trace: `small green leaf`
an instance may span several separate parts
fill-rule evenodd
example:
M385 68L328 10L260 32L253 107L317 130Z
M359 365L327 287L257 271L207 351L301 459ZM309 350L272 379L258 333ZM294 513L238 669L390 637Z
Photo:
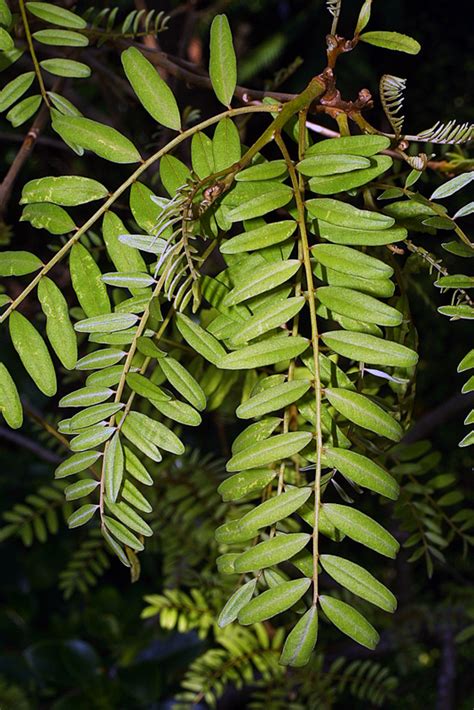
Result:
M338 629L361 645L373 650L377 646L380 637L372 625L358 611L348 604L336 598L325 595L321 595L319 599L322 608L326 616Z
M321 154L307 157L297 164L297 170L303 175L310 177L315 177L346 173L355 170L367 168L371 167L371 162L366 158L361 156L357 156L338 154L327 155Z
M0 25L6 27L10 27L12 20L12 14L7 4L6 0L0 0Z
M296 222L292 220L283 220L285 221L276 222L245 232L222 243L220 247L221 253L226 254L233 254L258 250L277 244L285 240L293 234L297 226Z
M156 197L151 189L139 181L133 183L130 192L130 207L133 217L142 230L152 234L155 228L163 208L155 201ZM123 234L127 231L121 222L122 225L120 233ZM104 217L104 226L105 224L105 218L109 212ZM164 202L167 202L165 198L162 198ZM117 222L121 220L116 217Z
M89 66L82 62L70 59L62 58L53 58L42 60L40 63L41 68L56 76L67 78L88 78L91 74L91 70ZM69 113L64 115L78 115L75 113L67 112ZM64 129L65 134L68 129ZM64 114L66 112L62 111L60 112ZM74 142L73 138L70 139Z
M124 313L110 313L85 319L80 321L75 324L74 329L78 332L95 333L93 332L110 333L127 329L135 324L138 320L138 316L134 314Z
M403 227L396 226L381 230L367 230L344 227L328 223L318 219L317 226L317 231L320 236L325 239L336 244L359 246L381 246L398 242L407 238L407 230Z
M309 662L312 652L316 644L318 632L318 620L317 609L314 605L301 617L288 636L286 640L279 660L280 664L287 666L299 667L304 666Z
M109 161L117 163L133 163L141 161L141 157L137 150L130 140L111 127L83 117L61 115L57 111L53 111L52 128L66 141L70 141L85 149L90 150L99 156Z
M306 156L319 155L334 155L347 154L359 156L370 157L383 150L387 149L390 145L390 139L384 136L378 135L360 135L358 136L347 136L323 140L316 143L306 151Z
M38 2L30 1L25 4L29 12L39 18L51 24L74 29L82 29L86 28L87 24L85 20L76 14L66 9L48 2Z
M296 533L292 534L279 534L269 540L262 542L239 555L234 562L234 572L243 573L260 570L280 563L288 560L303 549L310 540L310 535L306 533ZM245 517L241 522L244 524Z
M68 47L84 47L89 44L89 40L85 35L69 30L48 29L44 29L34 32L32 36L35 40L45 45Z
M59 402L59 407L86 407L101 403L109 398L114 392L111 388L102 388L86 386L68 394L61 398Z
M105 348L91 353L79 359L76 364L76 369L81 370L90 370L108 368L120 361L126 354L126 352L115 348ZM119 381L122 368L120 365L113 373L113 380L105 384L103 377L100 377L101 381L101 386L111 386ZM87 381L87 384L98 384L97 377L95 380ZM118 375L115 382L115 374Z
M353 319L385 326L394 327L401 324L403 320L403 315L397 310L370 296L348 288L341 288L330 286L328 287L321 287L316 290L316 296L317 300L333 312L346 316Z
M163 185L170 196L174 197L177 192L186 185L191 175L191 174L187 166L179 159L172 155L164 155L160 162L160 178Z
M127 231L120 218L111 211L107 211L104 216L102 227L102 233L108 254L118 272L146 272L146 265L138 250L122 242L119 237ZM137 187L132 185L132 192L134 187Z
M472 348L461 361L458 366L457 371L458 373L474 368L474 348Z
M253 530L271 525L280 520L288 517L301 507L308 499L312 492L310 488L290 488L290 489L263 502L244 515L239 521L241 527L251 528ZM278 543L277 548L278 548L284 543ZM273 437L274 440L279 437ZM282 436L288 436L284 434Z
M152 507L143 495L139 490L133 483L128 480L127 479L124 483L121 494L122 494L123 499L127 501L136 508L145 513L149 513L153 511Z
M330 467L336 468L345 476L346 476L358 485L365 487L389 498L393 500L397 500L399 493L399 486L393 477L386 471L365 456L349 450L339 448L325 447L323 454L324 465Z
M360 10L355 31L355 35L358 36L367 25L370 19L371 13L371 8L372 0L365 0Z
M127 415L126 422L133 425L141 431L142 435L157 446L177 455L184 454L185 447L179 439L173 432L160 422L156 421L145 415L138 412L131 412Z
M289 433L280 434L255 443L248 446L244 449L237 452L228 462L226 468L228 472L238 471L265 466L283 458L290 458L303 449L312 439L312 434L309 432L287 432Z
M82 526L91 520L96 511L100 507L97 505L87 504L82 506L71 514L68 519L68 525L70 529Z
M258 367L269 365L296 357L308 348L308 340L301 336L273 336L252 345L247 346L226 355L219 361L219 367L223 369L251 369Z
M138 538L124 525L120 522L115 520L109 516L105 515L103 519L106 527L113 536L123 544L138 552L142 551L145 548Z
M261 491L265 487L276 477L276 471L272 469L251 469L236 474L225 480L220 484L217 490L222 497L223 501L229 501L238 500L252 493Z
M107 188L100 183L93 179L79 176L70 175L68 176L39 178L27 182L23 188L20 204L37 203L45 202L65 206L76 206L100 199L105 198L108 194Z
M15 311L10 314L9 322L10 334L13 345L19 356L26 370L42 393L50 397L57 393L57 385L55 369L48 350L42 337L33 325L20 313Z
M90 427L86 429L81 433L73 438L70 442L70 447L72 451L85 451L99 446L109 439L115 431L115 427L108 426L104 427L101 423Z
M3 89L0 92L0 112L5 111L23 96L33 83L35 76L35 72L32 71L21 74L5 85Z
M467 304L460 304L458 305L444 306L437 308L438 312L445 316L449 316L452 320L465 319L470 320L474 319L474 308Z
M350 359L371 364L408 368L415 366L418 361L418 353L403 345L367 334L345 331L330 331L322 334L322 341L335 352Z
M126 379L127 383L133 391L149 400L161 400L166 401L170 399L169 395L165 393L162 389L152 382L151 382L149 378L139 373L129 373Z
M307 208L311 216L337 226L352 228L356 225L358 229L375 230L382 230L393 226L395 222L394 218L379 213L366 210L362 210L342 201L328 198L311 199L306 202Z
M232 346L236 345L240 345L288 322L301 310L305 303L305 298L301 296L299 297L293 297L263 306L257 309L254 315L243 323L238 323L227 332L227 335L232 342Z
M4 277L13 276L22 276L39 270L43 265L40 259L32 253L24 251L3 251L0 255L0 276Z
M21 427L23 422L23 413L22 406L18 391L14 381L4 364L0 362L0 411L9 427L13 429L17 429Z
M384 262L355 249L343 246L328 244L317 244L311 248L312 255L319 263L336 271L350 275L367 279L375 279L390 278L393 274L393 268Z
M339 530L350 538L371 549L380 554L390 558L395 558L399 548L399 544L396 539L374 520L365 514L357 510L346 505L336 504L324 504L322 507L329 519Z
M187 403L172 399L166 400L160 399L158 400L150 400L153 406L164 416L172 420L186 425L187 426L199 426L203 420L197 410Z
M374 180L388 170L393 164L392 158L386 155L375 155L371 162L371 167L338 175L316 177L309 179L309 187L313 193L323 195L330 195L351 190L369 183ZM341 137L338 141L343 141Z
M22 100L13 107L6 115L7 120L11 123L13 127L17 127L21 125L34 115L40 106L42 99L41 95L32 95ZM0 34L2 30L0 27Z
M86 451L84 452L76 453L61 463L55 470L55 478L58 479L70 476L85 470L94 464L100 458L101 454L99 451Z
M206 396L202 388L192 375L189 373L183 365L173 358L168 357L160 359L160 366L165 376L171 385L194 407L199 410L205 409L206 405Z
M206 331L199 325L190 318L182 313L178 313L176 317L177 328L185 340L194 350L211 363L220 366L227 353L216 338Z
M74 222L67 212L60 206L53 204L46 203L42 204L30 204L25 206L22 213L20 221L28 221L34 227L38 229L45 229L50 233L56 235L61 235L75 230L76 226Z
M474 173L468 172L456 176L438 187L432 194L430 200L443 199L455 193L471 182L474 178Z
M213 149L212 141L204 132L200 131L193 135L191 143L191 158L193 170L201 180L215 172Z
M241 148L239 132L234 122L230 118L226 117L219 121L215 130L212 142L214 166L216 172L224 170L231 166L239 160L241 156Z
M266 161L261 163L257 163L237 173L234 179L238 182L258 180L272 180L283 177L287 174L287 166L285 160L273 160L271 161Z
M337 582L353 593L386 611L392 613L396 610L397 604L395 596L371 574L361 566L343 558L332 555L324 554L320 556L320 561L324 571L332 577Z
M112 272L103 274L102 279L105 284L120 288L128 288L131 292L147 288L155 283L155 279L150 275L144 272Z
M235 207L229 211L228 217L231 222L242 221L259 217L283 207L289 203L293 196L293 192L290 187L279 183L275 186L270 182L258 183L267 187L267 191ZM252 183L238 183L249 185Z
M110 313L111 309L110 303L106 288L102 280L102 274L94 259L85 247L79 243L75 243L71 249L69 265L70 269L72 284L79 302L86 316L91 318L97 316Z
M277 263L265 263L249 271L240 278L238 283L226 296L223 301L224 305L229 306L235 305L262 293L265 293L289 280L299 269L301 265L300 261L295 259L281 261Z
M270 412L283 409L292 403L297 401L309 390L311 383L305 380L295 380L283 383L262 391L248 399L237 408L236 412L236 416L241 419L247 419L255 417L259 417Z
M225 605L220 614L217 622L220 628L223 628L237 619L239 612L251 599L254 593L256 587L257 579L252 579L240 587L234 592Z
M0 27L0 51L5 52L9 51L14 49L14 42L10 34L2 27Z
M373 402L365 396L358 393L339 388L326 388L325 392L326 396L333 407L346 418L361 427L367 429L387 438L394 441L399 441L403 433L399 423L389 414L378 405Z
M239 622L243 625L250 625L270 618L292 607L303 595L308 589L311 583L311 579L298 579L284 582L273 588L265 591L253 599L240 610L238 617Z
M227 17L223 14L214 17L211 27L210 40L210 50L209 73L214 91L219 101L225 106L229 106L236 86L237 76L237 69L236 58L233 45L232 35Z
M177 131L181 130L181 120L178 107L172 91L159 74L157 70L143 55L136 47L130 47L121 54L122 64L126 75L139 100L151 116L160 124Z
M248 426L237 436L232 445L232 453L235 454L251 445L262 441L270 436L282 420L277 417L266 417Z
M418 54L421 49L420 44L413 38L397 32L375 31L360 34L359 40L373 45L391 50L399 51L415 55Z
M474 201L467 204L462 207L454 214L453 219L454 220L455 220L461 217L467 216L473 213L474 211Z
M76 500L89 495L96 489L99 484L99 480L87 479L82 479L66 487L64 493L67 501Z
M88 407L74 414L69 421L72 429L76 430L92 426L115 415L120 409L124 407L124 404L119 402L110 402L112 403L99 404Z
M460 274L456 275L442 276L438 278L434 285L441 289L452 288L456 289L460 288L463 289L474 288L474 277Z
M47 277L43 277L38 284L38 298L40 302L42 310L46 317L46 331L50 344L64 367L69 370L74 369L77 361L77 342L73 327L70 320L68 304L62 292L59 288L52 280Z
M257 535L257 531L247 527L241 528L239 520L232 520L218 527L215 532L215 539L220 544L231 544L245 542L253 538Z

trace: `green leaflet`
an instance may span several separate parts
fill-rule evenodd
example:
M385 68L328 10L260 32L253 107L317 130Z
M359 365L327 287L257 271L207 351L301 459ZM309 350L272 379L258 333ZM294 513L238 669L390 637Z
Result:
M302 506L310 496L312 492L310 488L291 488L283 493L276 495L257 506L243 516L239 522L241 527L254 530L274 524L280 520L288 517Z
M233 562L237 554L235 553L226 553L219 556L216 560L216 564L218 572L223 575L234 574L233 567Z
M219 101L225 106L229 106L236 86L237 76L237 69L236 58L233 45L232 35L227 17L223 14L215 16L211 25L210 40L210 50L209 73L213 89Z
M86 386L64 396L59 402L59 407L87 407L92 405L99 404L110 397L114 392L112 389Z
M89 495L96 489L99 484L99 480L87 479L82 479L66 487L64 493L67 501L76 500Z
M14 49L14 43L12 38L8 32L2 27L0 27L0 51L10 51Z
M111 127L83 117L73 116L64 116L53 110L52 127L66 142L70 141L85 149L90 150L100 157L112 162L125 164L139 162L142 158L130 140Z
M395 219L379 213L366 210L362 210L342 201L328 198L309 199L306 204L309 214L313 217L338 226L346 227L352 229L356 224L358 229L369 230L383 230L394 225Z
M234 179L238 182L257 180L273 180L285 176L287 173L287 168L286 163L283 159L279 160L266 161L261 163L257 163L237 173Z
M12 14L9 8L6 0L0 0L0 24L7 28L10 27L12 20ZM4 68L2 65L2 69Z
M370 489L393 500L397 500L399 493L399 487L395 479L386 471L365 456L350 450L326 447L323 453L323 460L325 466L337 468L344 476L346 476L357 484Z
M185 340L194 350L211 363L221 367L221 364L226 355L226 352L218 340L190 318L182 313L178 313L176 317L177 328Z
M318 234L323 238L336 244L340 244L358 246L381 246L402 241L407 237L407 230L403 227L397 226L382 230L366 230L343 227L331 224L322 220L318 220L317 225Z
M268 438L282 421L279 417L266 417L248 426L237 436L232 445L232 453L235 454L253 444Z
M78 451L86 451L99 446L109 439L115 431L115 427L109 426L104 426L101 424L97 424L86 429L81 433L73 438L70 442L70 449L75 452Z
M239 622L243 625L250 625L270 618L292 607L303 595L308 590L311 583L311 579L298 579L284 582L273 588L265 591L255 598L242 608L238 615Z
M34 70L29 72L22 73L4 86L4 87L0 92L0 113L6 110L22 97L30 87L34 80L35 76Z
M13 127L18 127L24 123L36 113L41 104L42 98L40 94L35 94L35 95L27 97L22 100L10 109L5 118L11 123ZM0 27L0 40L1 38L1 34L4 30Z
M370 649L374 649L377 645L379 641L379 635L372 625L358 611L348 604L340 600L323 594L319 599L322 609L327 617L340 631L356 641L358 643Z
M94 259L85 247L79 243L75 243L71 249L69 262L72 284L79 302L87 318L111 313L111 308L110 303L106 288L102 280L102 274Z
M187 403L172 399L166 400L161 399L159 400L151 400L152 405L162 414L176 422L184 424L188 426L200 426L202 419L198 411L193 407Z
M9 427L13 429L17 429L21 427L23 422L23 412L21 402L17 388L9 372L4 364L0 362L0 411Z
M271 437L250 445L235 454L228 462L226 468L228 472L238 471L265 466L285 458L290 458L303 449L313 438L311 432L289 432Z
M146 438L157 446L177 455L183 454L185 449L184 445L174 433L160 422L156 421L145 415L138 412L130 412L126 418L125 423L132 424L136 429L140 430L142 437Z
M361 277L365 279L389 279L393 274L393 268L389 265L378 259L368 255L358 250L343 246L328 244L317 244L311 248L312 256L321 264L332 269L352 276Z
M0 255L0 276L4 277L13 276L22 276L39 270L43 265L40 259L30 252L24 251L3 251Z
M74 328L77 332L96 333L112 333L118 331L125 330L134 325L138 320L138 316L133 314L125 313L108 313L108 314L96 316L82 320L76 323Z
M150 379L139 373L129 373L126 378L126 381L132 390L141 396L151 400L169 400L170 396L163 391L159 386L150 381Z
M226 335L231 341L232 345L240 345L288 322L301 310L305 303L305 298L302 296L298 297L293 297L264 305L256 310L254 315L243 323L239 323L232 327L227 331Z
M91 74L91 70L89 66L81 62L74 60L62 58L43 59L40 63L41 68L56 76L68 78L88 78ZM64 137L66 133L71 136L72 132L68 130L62 129L63 131L61 134L67 143Z
M78 509L72 513L68 519L68 527L71 529L82 526L88 522L92 518L96 511L99 507L99 505L87 504L82 506Z
M108 419L119 411L125 404L118 402L110 402L112 403L99 404L88 407L72 416L70 420L69 420L71 428L75 430L91 426L104 420Z
M370 323L375 323L380 325L394 327L401 324L403 320L403 315L397 310L370 296L351 289L329 286L316 289L316 298L323 304L332 311L354 319L358 319Z
M193 170L201 180L215 172L213 149L212 141L204 132L200 131L193 135L191 143L191 159Z
M168 357L160 359L160 367L169 383L194 407L199 410L205 409L206 405L206 396L200 385L190 373L186 369L183 365L173 358Z
M141 535L149 537L153 534L150 527L137 512L132 509L128 504L123 501L117 503L113 503L108 499L106 499L106 505L110 512L128 528Z
M308 346L308 340L301 336L274 336L262 341L242 348L226 355L222 359L218 365L223 369L251 369L262 366L274 364L286 360L291 359L301 354Z
M25 3L29 12L35 16L49 23L73 29L83 29L88 25L83 18L67 9L53 5L49 2L41 2L31 1Z
M345 288L349 288L376 296L386 298L393 296L395 290L395 286L393 282L386 278L376 278L368 279L361 276L350 275L316 263L316 265L313 271L318 278L332 286L339 286Z
M218 527L215 532L215 539L220 544L231 544L245 542L252 539L257 535L257 531L251 528L246 527L242 528L240 524L240 520L232 520Z
M141 229L150 234L154 231L159 217L162 212L162 207L151 198L156 198L152 190L142 183L138 181L133 183L130 192L130 207L133 217ZM125 233L125 229L122 224L121 234ZM162 198L164 202L168 201L164 198Z
M143 453L151 459L157 462L161 461L162 456L156 444L151 441L148 435L148 430L143 430L141 424L140 420L130 416L130 413L122 423L122 434Z
M34 39L42 44L50 46L75 47L86 47L90 42L86 36L76 32L68 30L52 29L45 29L34 32L32 36Z
M474 288L474 277L460 274L455 274L457 275L442 276L438 278L434 285L441 289L450 288L461 288L463 289Z
M299 269L301 265L300 261L296 259L292 259L269 264L265 263L259 266L242 276L237 285L228 293L224 299L223 304L227 306L235 305L262 293L265 293L289 280Z
M76 369L81 370L90 370L108 368L120 361L126 355L125 351L114 348L104 348L93 352L79 359L76 364ZM86 384L90 385L109 386L115 384L119 381L122 368L121 366L113 371L113 376L109 379L100 377L100 381L96 378L87 381ZM106 373L106 375L112 375L112 373ZM119 376L116 378L116 373Z
M457 369L457 372L463 372L469 369L474 368L474 349L473 347L460 362Z
M324 343L338 354L353 360L360 361L370 364L374 364L397 367L408 368L415 366L418 361L417 353L404 345L366 334L347 331L328 331L321 336Z
M444 306L437 308L438 312L445 316L449 316L452 320L465 319L469 320L474 319L474 308L467 304L459 304L461 305Z
M148 486L153 485L153 479L137 456L126 446L124 446L125 462L125 467L128 473L141 483Z
M133 483L128 480L127 479L124 483L121 494L124 500L125 500L139 510L145 513L149 513L152 512L152 507L143 495L139 490Z
M218 618L217 622L220 628L223 628L237 619L239 612L251 599L254 593L257 582L256 578L247 582L236 590L229 599L222 610Z
M113 536L123 544L138 552L142 551L144 549L144 545L140 541L125 525L109 516L105 515L103 519L106 527Z
M306 665L309 661L313 650L316 644L318 632L318 618L317 609L314 605L300 618L288 636L286 640L279 660L280 664L289 666L298 667Z
M174 156L168 154L163 156L160 162L160 178L163 185L170 196L173 198L180 188L186 185L190 176L190 172L186 165L180 160Z
M41 335L32 324L19 312L13 311L9 318L9 329L13 345L19 356L26 370L40 391L50 397L55 395L57 390L57 383L55 369L47 347Z
M371 164L367 157L339 154L327 155L321 154L307 157L297 164L297 170L303 175L310 177L315 177L345 173L358 169L369 168Z
M61 207L57 205L48 203L34 203L25 206L19 221L27 221L34 227L38 229L45 229L52 234L61 235L75 230L76 226L74 222L67 212Z
M263 187L266 191L231 209L228 214L228 218L232 222L242 221L262 216L287 205L293 197L293 192L290 187L279 183L274 184L270 182L266 182L256 183ZM238 183L238 185L247 185L251 186L253 183Z
M137 249L122 242L118 237L127 231L122 221L113 212L107 211L103 217L102 232L107 252L115 267L120 272L147 272L145 261ZM132 189L137 185L133 185ZM150 199L150 203L153 204Z
M310 540L310 535L305 533L296 533L292 534L279 534L269 540L262 542L242 553L235 559L233 567L235 572L244 573L258 570L275 565L288 560L303 549Z
M391 50L399 51L411 54L418 54L421 48L420 44L412 38L406 35L397 32L377 31L365 32L359 36L359 40L373 45Z
M90 178L70 175L71 176L51 177L41 178L29 181L23 188L20 204L36 203L41 202L50 202L58 205L67 206L75 206L83 204L106 197L109 194L107 188L97 181Z
M38 285L38 296L43 312L46 317L46 333L53 349L64 367L69 370L74 369L77 361L77 345L76 336L69 315L69 311L67 302L61 291L52 280L44 276L40 281Z
M386 557L395 558L399 548L399 544L393 536L384 529L381 525L365 514L357 510L346 505L334 504L329 504L325 503L322 507L330 520L334 525L338 529L352 539Z
M260 491L270 483L276 477L276 471L272 469L251 469L236 474L225 480L220 484L217 490L222 497L223 501L227 501L238 500L252 493Z
M394 595L370 573L359 565L338 556L324 554L319 557L323 570L337 582L356 595L386 611L392 613L396 610L397 605L397 601Z
M85 470L97 462L102 454L98 451L86 451L74 454L69 458L62 462L55 470L55 478L58 479L70 476Z
M336 139L332 138L317 142L306 151L305 156L335 154L346 154L370 157L383 150L387 149L390 145L390 139L384 136L376 135L361 135L357 136L347 136Z
M401 439L403 432L399 423L389 414L365 396L358 393L339 388L326 388L325 394L332 406L341 414L350 421L365 429L372 431L393 441L398 441Z
M181 130L181 120L179 110L172 91L166 83L160 76L157 70L143 55L136 47L130 47L120 54L122 63L126 75L139 100L151 116L160 124L177 131Z
M389 156L382 155L378 155L373 158L371 167L339 175L316 177L309 179L309 189L316 194L329 195L350 190L368 183L374 180L389 169L392 165L393 161Z
M297 226L296 222L292 220L284 220L259 227L245 232L222 243L220 249L222 254L233 254L258 250L277 244L285 240L293 234Z
M258 417L273 411L283 409L290 404L300 399L309 389L311 385L310 381L300 380L288 381L265 390L251 397L239 406L236 411L237 417L243 419Z
M212 144L214 168L216 172L224 170L240 160L241 154L241 146L239 132L234 122L230 118L226 117L218 121L213 137Z
M132 293L148 287L155 283L155 279L150 275L144 272L130 272L112 272L103 274L102 279L105 284L121 288L128 288Z

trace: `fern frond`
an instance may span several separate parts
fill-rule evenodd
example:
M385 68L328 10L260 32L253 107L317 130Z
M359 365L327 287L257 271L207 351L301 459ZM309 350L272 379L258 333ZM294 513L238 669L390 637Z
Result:
M91 7L84 13L84 17L89 25L89 30L102 33L99 44L113 37L114 39L121 38L134 39L148 35L156 35L168 29L168 24L170 17L163 11L158 12L155 8L149 11L143 10L132 10L123 20L117 21L117 16L119 11L118 7L100 9L95 7Z
M181 634L191 630L197 630L200 638L206 638L210 629L214 628L216 617L216 608L211 605L199 589L191 589L189 593L179 589L170 589L161 594L148 595L144 598L148 605L143 610L141 615L144 620L155 616L159 616L159 623L162 628L170 630L176 628Z
M59 586L63 593L65 599L68 599L76 592L86 593L90 588L96 585L99 577L101 577L110 566L109 557L110 552L103 537L98 529L92 529L87 537L77 549L69 561L66 568L60 573Z
M404 97L403 93L406 87L406 79L387 74L384 74L380 80L379 89L382 105L387 118L393 129L396 137L400 136L403 127L404 117L399 115L403 105Z
M464 144L474 139L474 124L466 122L459 125L454 119L446 123L439 121L430 128L421 132L411 139L430 143L445 144Z

